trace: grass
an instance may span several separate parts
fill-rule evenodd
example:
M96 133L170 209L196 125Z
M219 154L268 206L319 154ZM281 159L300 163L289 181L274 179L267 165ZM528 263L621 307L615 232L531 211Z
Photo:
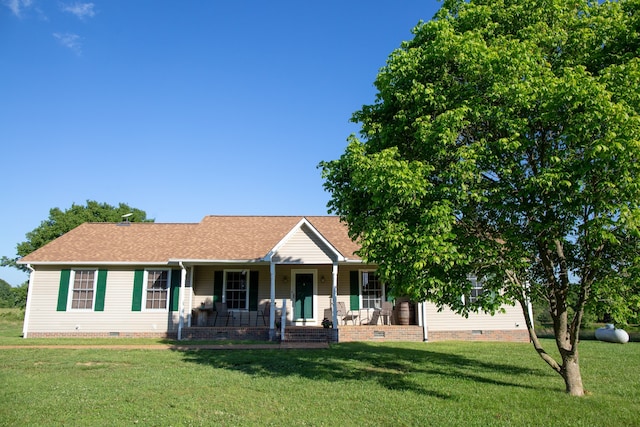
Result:
M617 345L595 341L581 342L581 363L584 383L590 394L581 399L565 395L562 380L543 363L529 344L444 342L438 343L348 343L334 345L328 350L241 350L196 351L75 349L0 349L0 425L235 425L293 425L297 426L416 425L459 426L530 425L579 426L607 425L631 426L640 424L640 343ZM0 346L13 339L20 328L0 315ZM123 343L123 339L104 339L105 343ZM45 340L24 340L36 344Z

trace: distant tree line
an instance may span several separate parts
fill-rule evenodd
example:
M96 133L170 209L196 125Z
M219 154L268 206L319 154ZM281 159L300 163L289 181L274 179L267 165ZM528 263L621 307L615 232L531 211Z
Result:
M25 308L27 296L28 282L26 282L21 285L17 287L13 287L8 283L0 278L0 308L11 308L15 307L20 308Z

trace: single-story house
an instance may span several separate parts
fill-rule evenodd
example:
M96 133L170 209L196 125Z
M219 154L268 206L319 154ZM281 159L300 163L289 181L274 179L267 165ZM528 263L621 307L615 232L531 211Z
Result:
M451 339L528 341L523 314L518 307L505 306L506 312L494 315L476 314L464 318L446 310L440 311L431 303L408 303L400 299L389 302L386 288L376 275L376 265L366 264L356 253L359 245L349 238L346 225L334 216L207 216L199 223L85 223L21 259L31 271L23 332L25 337L65 337L154 336L199 339L249 338L258 339L327 339L335 341L366 340L436 340Z

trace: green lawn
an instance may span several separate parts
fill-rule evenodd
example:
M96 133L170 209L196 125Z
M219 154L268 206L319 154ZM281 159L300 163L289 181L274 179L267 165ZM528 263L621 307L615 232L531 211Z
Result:
M592 341L581 342L583 378L590 395L583 398L573 398L564 394L562 379L547 368L528 344L446 342L442 343L348 343L333 345L329 350L234 350L200 351L80 349L0 349L0 425L265 425L347 426L388 425L487 426L496 425L575 426L640 426L640 343L618 345ZM0 315L0 345L13 341L19 328ZM103 342L127 343L127 339L107 340ZM31 343L45 342L41 340L25 340Z

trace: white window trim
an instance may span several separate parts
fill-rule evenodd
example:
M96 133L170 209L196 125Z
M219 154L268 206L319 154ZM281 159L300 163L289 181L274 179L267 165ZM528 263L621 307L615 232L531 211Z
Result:
M484 286L482 285L483 279L478 279L476 275L468 274L467 278L471 283L471 287L469 295L462 295L462 303L466 305L467 303L471 304L475 302L478 297L472 297L470 292L476 289L481 289L480 296L485 292ZM468 302L467 300L468 297Z
M171 275L172 271L171 269L157 268L150 268L144 270L143 284L142 301L142 311L157 312L168 312L170 303L171 291ZM147 308L146 305L147 299L147 295L148 275L149 271L167 271L167 293L166 308Z
M363 273L377 273L377 269L362 269L358 271L359 277L359 305L360 309L367 310L363 306L363 300L364 302L363 293L363 285L364 287L363 278ZM381 300L380 304L386 300L385 288L384 284L380 280L381 292ZM381 307L376 307L379 308Z
M230 272L246 272L246 289L245 308L241 309L234 308L234 309L228 307L228 311L235 312L245 312L249 311L249 307L250 301L249 302L250 290L250 274L251 276L250 270L246 269L224 269L223 272L223 279L222 302L226 304L227 282L227 273Z
M67 303L67 311L84 312L93 312L95 309L96 296L97 292L97 288L98 270L90 268L84 269L80 268L71 270L69 281L69 287ZM75 276L77 271L94 271L93 284L93 293L92 308L73 308L73 294L74 290Z

